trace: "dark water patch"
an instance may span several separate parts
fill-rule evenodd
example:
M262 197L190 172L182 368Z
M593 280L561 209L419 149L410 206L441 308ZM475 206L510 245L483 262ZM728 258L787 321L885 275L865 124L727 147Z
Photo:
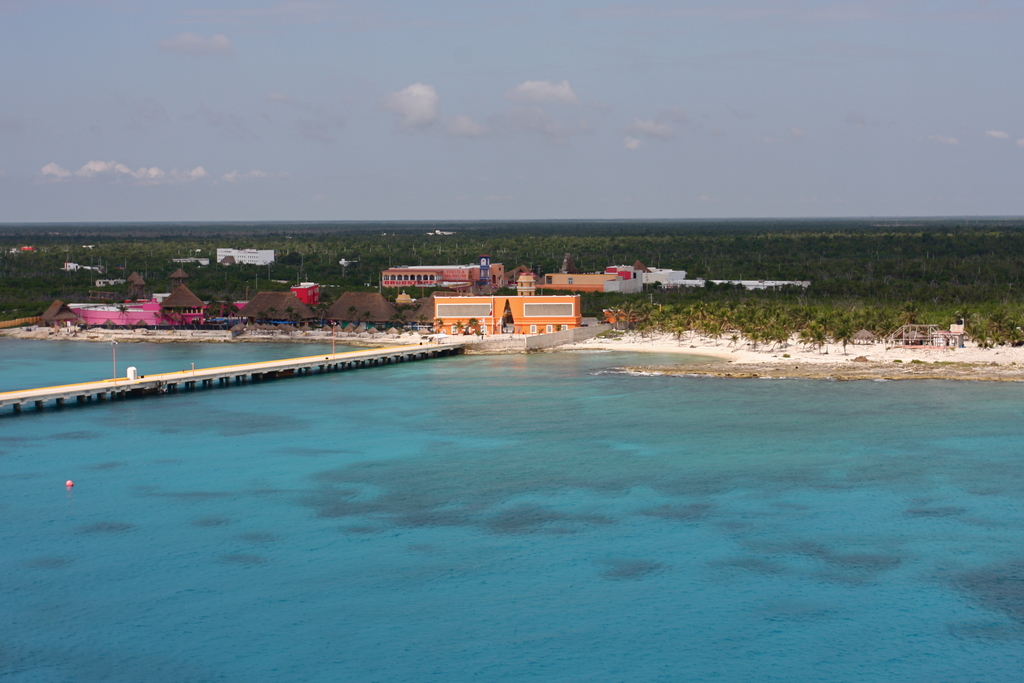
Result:
M520 505L491 516L487 519L486 524L491 531L496 533L517 534L535 532L551 522L561 521L567 518L565 514L535 505Z
M122 522L108 522L104 521L95 523L90 525L86 525L76 528L76 532L81 533L111 534L122 533L134 530L136 527L134 524Z
M27 567L37 569L58 569L66 567L74 562L73 558L45 556L35 558L28 560L23 564Z
M127 466L128 463L124 461L107 461L109 462L100 463L84 467L88 470L100 471L114 469L120 467Z
M899 557L884 553L854 553L836 552L824 545L816 542L806 541L794 543L777 545L772 544L759 546L758 550L771 554L809 556L825 565L819 577L834 582L857 584L875 580L878 574L898 568L902 561Z
M352 526L341 527L341 531L348 533L366 535L379 533L386 530L382 527L363 525L350 525Z
M643 579L667 570L668 566L662 563L642 559L622 558L610 558L597 562L605 568L601 573L602 577L611 580L636 580Z
M53 435L48 438L55 440L84 440L97 439L103 437L102 433L91 431L81 430L79 431L72 431L60 433Z
M258 555L246 554L229 554L220 556L219 561L226 563L248 565L257 565L266 563L266 559Z
M1024 559L1009 562L963 573L953 580L954 586L968 595L979 604L988 609L1006 614L1020 624L1024 626Z
M210 516L212 517L205 517L193 520L191 524L198 527L212 527L223 526L231 523L231 519L224 517Z
M696 503L697 504L682 505L678 506L672 505L663 505L647 509L641 511L640 514L647 516L679 521L696 521L704 518L709 514L713 507L712 505Z
M1024 639L1024 629L1009 624L988 622L978 623L960 623L947 625L947 632L953 637L966 640L977 639L1003 642L1020 640Z
M940 506L936 507L921 507L908 509L904 511L904 516L909 517L918 517L927 518L934 517L938 518L959 516L967 512L966 508L953 506Z
M248 532L239 535L238 538L244 542L256 544L263 544L275 542L278 538L272 534L264 532Z

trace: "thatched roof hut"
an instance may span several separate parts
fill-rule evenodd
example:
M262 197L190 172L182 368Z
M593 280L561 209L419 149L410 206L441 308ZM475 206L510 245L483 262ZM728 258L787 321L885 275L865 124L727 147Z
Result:
M872 343L876 340L876 335L867 329L862 329L853 335L854 343Z
M179 268L169 276L172 286L184 285L190 277L183 269Z
M253 320L285 320L289 319L298 320L312 319L316 317L315 313L292 292L259 292L238 312L238 317Z
M55 300L44 312L41 317L40 322L47 325L62 324L73 324L81 322L80 316L73 311L67 304L59 300Z
M374 323L386 323L398 314L398 309L379 293L369 292L344 292L329 309L327 315L328 319L339 321L364 321Z
M161 309L186 310L190 312L201 312L205 306L204 302L188 289L186 285L182 284L176 288L174 292L163 300L160 304Z

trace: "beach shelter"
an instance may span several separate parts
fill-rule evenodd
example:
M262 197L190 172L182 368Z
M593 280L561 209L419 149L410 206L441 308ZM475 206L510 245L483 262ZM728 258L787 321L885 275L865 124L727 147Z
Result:
M876 338L875 334L866 329L862 329L853 336L854 344L869 344L874 342Z
M370 324L384 325L395 318L398 314L398 309L381 294L374 292L344 292L330 308L327 313L327 318L334 321L361 321Z
M306 320L315 318L316 316L312 309L306 304L299 300L292 291L285 292L259 292L239 311L238 317L247 319L251 321L284 320Z
M73 311L67 304L59 300L55 300L46 310L40 318L40 322L45 325L59 325L68 326L77 324L81 322L80 316Z

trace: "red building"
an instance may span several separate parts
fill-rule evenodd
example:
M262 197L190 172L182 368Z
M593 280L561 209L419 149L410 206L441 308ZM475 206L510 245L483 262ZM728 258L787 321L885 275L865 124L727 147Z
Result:
M488 256L481 256L478 264L427 266L405 266L395 267L382 271L381 280L382 287L398 288L402 287L447 288L456 289L465 288L475 285L487 284L495 288L507 286L503 264L497 263L491 264Z
M318 305L320 300L320 284L308 282L303 282L298 285L292 286L291 290L300 301L305 304L311 306Z

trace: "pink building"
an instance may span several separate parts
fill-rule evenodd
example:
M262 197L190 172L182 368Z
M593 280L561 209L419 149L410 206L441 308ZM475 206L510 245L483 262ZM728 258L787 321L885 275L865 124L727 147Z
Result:
M203 322L205 304L184 285L180 285L171 295L155 295L151 300L134 302L128 301L121 304L68 304L69 308L77 314L86 326L100 326L109 321L115 325L127 327L164 325L189 325Z

